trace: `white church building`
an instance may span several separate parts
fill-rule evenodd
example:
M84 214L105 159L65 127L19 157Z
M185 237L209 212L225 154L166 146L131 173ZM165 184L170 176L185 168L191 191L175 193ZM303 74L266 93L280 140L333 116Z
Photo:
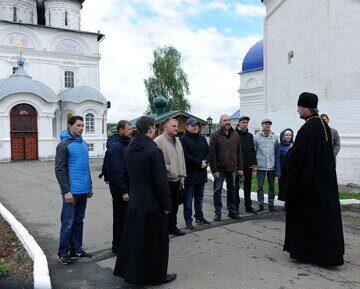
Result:
M103 40L104 34L81 31L81 11L84 0L0 0L0 161L32 160L36 159L45 160L54 158L56 147L59 141L59 133L67 127L67 120L74 115L80 115L84 117L85 123L83 138L89 145L90 156L99 156L104 154L107 135L106 125L107 121L107 110L111 105L100 92L99 77L99 43Z
M360 61L360 2L352 0L330 0L324 1L302 0L262 0L267 9L264 24L264 40L259 42L252 47L244 59L242 70L240 74L240 107L241 115L249 115L252 119L250 130L259 131L261 119L267 117L273 121L273 130L277 133L284 129L289 127L297 131L303 123L296 112L298 96L302 92L307 91L315 93L319 96L319 107L320 113L326 113L330 119L330 126L338 130L341 140L341 149L337 159L337 168L339 183L343 184L350 183L360 184L360 176L358 172L360 165L360 133L357 128L360 121L360 73L358 68Z

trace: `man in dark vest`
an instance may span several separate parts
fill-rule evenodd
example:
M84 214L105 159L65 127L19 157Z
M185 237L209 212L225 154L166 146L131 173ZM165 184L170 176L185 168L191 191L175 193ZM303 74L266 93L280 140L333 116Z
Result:
M128 283L142 285L158 285L171 282L176 279L176 274L167 274L169 251L169 240L167 215L171 209L171 201L167 177L167 170L165 165L164 156L162 152L153 140L156 131L154 119L148 116L142 116L136 121L137 134L125 150L124 157L124 182L126 190L129 192L129 207L123 233L121 240L116 263L114 271L114 275L121 277Z
M317 108L318 98L315 94L305 92L300 95L298 102L298 114L307 122L299 129L294 145L288 151L285 165L286 183L285 187L286 213L286 232L284 250L290 253L290 258L296 259L303 262L308 262L326 266L343 266L344 242L338 187L330 127L319 117Z

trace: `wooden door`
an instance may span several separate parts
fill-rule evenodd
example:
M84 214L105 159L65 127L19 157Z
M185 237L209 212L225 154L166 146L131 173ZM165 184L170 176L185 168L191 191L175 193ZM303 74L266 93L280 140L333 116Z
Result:
M20 104L12 108L10 115L10 123L11 145L11 154L12 160L16 161L23 160L33 160L38 159L38 143L37 120L37 113L34 107L30 105L26 104Z

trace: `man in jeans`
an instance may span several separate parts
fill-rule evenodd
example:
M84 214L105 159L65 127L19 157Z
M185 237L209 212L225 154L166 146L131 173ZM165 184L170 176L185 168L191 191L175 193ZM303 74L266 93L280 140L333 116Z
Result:
M210 140L210 145L211 157L210 166L214 179L214 196L213 196L215 211L214 221L220 221L221 217L222 203L221 196L224 180L226 180L227 186L227 200L228 216L233 219L241 219L236 209L235 179L236 175L243 176L243 162L241 146L239 136L231 126L230 117L227 115L222 115L220 119L220 129L211 135Z
M258 165L257 175L258 189L257 187L258 204L258 212L264 211L264 194L263 189L265 177L266 175L267 177L269 189L268 194L268 205L271 212L275 211L274 205L275 193L274 185L275 175L275 150L278 143L278 137L271 131L271 127L272 123L269 119L264 119L261 123L263 129L256 135L254 139L254 143Z
M83 140L81 136L84 128L84 122L82 116L74 116L68 120L68 131L64 131L60 134L61 140L56 150L55 165L55 173L61 190L63 202L61 217L61 221L60 244L58 254L59 262L65 265L72 264L74 258L92 258L91 254L87 253L82 249L83 227L83 221L85 214L87 199L92 197L92 184L90 172L88 146Z
M203 213L203 200L205 184L207 181L207 168L210 157L210 151L209 146L205 137L199 134L199 125L197 120L193 118L189 118L186 123L186 132L180 139L183 147L185 158L187 176L185 180L184 212L184 217L187 229L193 230L194 228L192 222L192 208L193 200L194 198L195 218L196 223L201 224L206 224L210 225L210 222L205 219Z
M184 154L181 142L176 136L178 132L178 120L171 118L166 120L163 134L157 137L154 141L162 151L164 156L167 172L167 176L172 205L172 209L168 215L169 234L180 236L186 234L177 227L177 216L179 204L182 202L181 193L181 189L184 185L186 174L186 168Z

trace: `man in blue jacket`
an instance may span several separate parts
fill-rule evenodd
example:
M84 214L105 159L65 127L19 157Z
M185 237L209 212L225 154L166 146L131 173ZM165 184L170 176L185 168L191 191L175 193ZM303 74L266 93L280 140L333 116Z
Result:
M124 151L130 142L130 136L132 132L132 128L130 122L125 120L118 121L117 130L118 133L108 138L107 145L107 149L105 157L108 167L108 175L107 177L112 198L113 208L113 230L112 253L117 254L118 247L119 247L125 219L127 213L129 196L124 187L123 175L124 161Z
M87 199L92 197L92 184L90 171L88 147L81 137L84 127L84 122L82 116L74 116L68 120L68 131L64 131L60 134L61 140L56 150L55 165L55 171L56 177L60 186L63 201L63 205L61 215L61 220L60 243L58 254L60 263L67 265L74 263L72 259L81 258L92 258L91 254L87 253L82 249L83 227L83 221L85 214Z

